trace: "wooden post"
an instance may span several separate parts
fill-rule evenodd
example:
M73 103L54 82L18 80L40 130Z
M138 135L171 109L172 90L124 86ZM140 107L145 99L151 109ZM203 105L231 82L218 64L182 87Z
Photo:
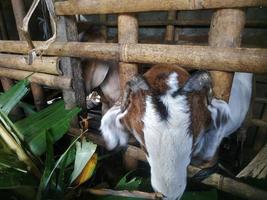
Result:
M23 0L11 0L13 9L13 11L15 18L18 32L20 40L25 40L23 35L20 29L22 27L23 19L24 18L26 14L25 12L25 8ZM35 83L31 83L31 90L36 108L38 111L45 107L46 103L45 101L45 97L43 89L41 86Z
M209 37L209 45L213 47L239 47L241 44L241 37L245 22L245 14L243 10L237 9L222 9L217 11L213 14L210 28ZM229 73L216 71L210 71L213 79L213 88L216 98L221 99L228 101L230 95L233 77L233 73Z
M165 39L164 38L165 42L170 43L168 42L173 42L175 33L175 26L173 25L168 25L166 26ZM167 20L175 20L176 18L176 11L169 11L168 14Z
M84 82L82 76L82 69L80 63L80 59L76 58L70 58L64 57L61 61L61 68L63 75L64 76L72 79L72 87L74 88L67 90L63 90L63 96L65 103L65 105L66 109L70 109L74 107L74 106L78 106L82 108L84 111L86 108L86 99ZM67 17L59 17L58 21L57 22L57 36L58 41L66 42L67 41L77 41L78 39L78 35L75 17L73 16Z
M129 44L133 44L138 43L138 23L137 19L134 15L130 14L123 14L118 16L118 40L120 44L124 45ZM121 92L123 91L128 80L130 80L134 75L138 73L138 68L137 64L121 62L119 64L119 68L120 84ZM124 154L124 159L125 167L128 169L134 169L137 167L138 161L134 158L131 157Z

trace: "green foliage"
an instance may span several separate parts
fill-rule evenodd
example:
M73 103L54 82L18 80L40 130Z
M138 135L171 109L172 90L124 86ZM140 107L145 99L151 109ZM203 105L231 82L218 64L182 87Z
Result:
M0 189L10 189L19 188L23 186L29 186L36 187L37 182L36 181L30 173L26 172L27 173L19 171L12 168L2 168L1 166L0 171Z
M16 127L24 137L30 148L33 153L38 156L43 154L46 150L46 130L50 129L49 130L51 135L52 141L54 143L62 137L66 133L69 128L70 120L76 115L77 115L80 109L76 108L69 110L65 110L63 101L59 101L55 103L39 112L31 114L30 116L15 123Z
M27 186L32 188L33 195L25 195L34 197L38 183L28 171L24 162L19 161L17 155L10 150L10 147L22 149L30 155L29 159L38 166L40 171L44 170L39 185L37 199L44 199L52 197L55 199L64 192L65 186L68 184L69 178L65 179L65 169L74 159L75 154L73 146L75 143L81 136L75 139L74 141L60 157L56 163L54 160L53 145L58 140L67 132L71 119L81 110L77 108L65 110L63 101L59 101L39 112L35 112L30 105L20 102L22 98L28 91L28 80L24 80L19 82L7 92L0 95L0 120L7 136L5 140L1 137L0 144L0 189L16 189ZM8 114L12 109L16 104L18 104L28 111L29 116L15 123L14 123L9 119ZM38 157L44 153L46 151L46 159L45 163L39 162L42 158ZM7 139L15 141L11 145ZM47 191L52 191L48 195Z
M0 107L1 111L7 114L9 114L9 113L14 107L25 95L28 91L28 89L27 87L29 83L28 80L23 80L21 81L20 81L9 90L6 92L0 95Z

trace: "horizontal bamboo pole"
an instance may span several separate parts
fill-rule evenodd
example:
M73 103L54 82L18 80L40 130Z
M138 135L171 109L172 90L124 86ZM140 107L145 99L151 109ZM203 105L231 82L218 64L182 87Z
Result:
M30 82L36 83L52 87L53 88L66 89L70 89L71 87L71 79L69 78L62 77L48 74L40 73L36 73L27 71L12 69L4 68L0 67L0 75L1 77L5 77L17 80L21 80L27 77L30 77L28 78Z
M163 0L124 0L119 2L116 0L81 0L77 1L71 0L72 1L55 2L56 15L64 15L87 14L98 14L121 13L138 12L155 11L178 10L188 10L209 9L226 8L249 7L267 6L267 0L223 0L225 1L217 0L193 0Z
M105 60L109 59L132 63L162 63L177 64L183 67L192 69L192 68L233 72L235 71L242 72L267 73L267 49L251 48L227 48L203 46L179 45L144 44L128 44L94 43L70 42L54 42L44 53L44 55L80 57L85 57L96 58ZM18 41L0 41L0 52L27 54L29 49L26 42ZM40 42L35 42L34 45L40 45Z
M135 191L119 190L103 189L99 189L89 188L91 189L86 189L85 191L95 195L102 196L117 196L131 198L151 199L153 200L155 199L156 200L163 199L163 195L159 193L150 193L139 191Z
M246 184L227 177L225 177L219 174L215 173L205 178L202 182L203 184L217 188L217 189L225 192L230 193L236 196L247 199L261 200L265 200L266 195L267 197L267 192ZM126 150L126 154L131 156L137 159L142 161L147 162L146 157L144 151L137 147L130 145L129 144ZM101 146L105 147L103 139L101 136L91 133L87 132L86 134L85 132L86 137L93 141L95 143ZM188 168L188 177L192 177L201 170L201 169L191 165ZM71 128L70 132L75 135L80 135L81 131L78 129Z
M10 54L1 54L0 52L0 67L4 67L9 68L22 70L34 72L39 72L44 73L57 75L60 74L59 67L58 68L59 60L57 57L46 57L36 58L32 64L30 65L27 64L27 56Z
M153 27L155 26L160 27L164 27L168 25L172 25L182 27L202 27L209 28L210 26L210 20L200 20L196 19L188 20L181 19L179 20L145 20L147 21L141 20L140 19L138 23L139 27ZM117 27L118 24L116 19L115 21L98 21L82 22L78 22L78 28L81 30L86 30L91 25L99 25L113 27ZM267 28L267 21L261 20L247 20L245 24L245 27L250 28Z

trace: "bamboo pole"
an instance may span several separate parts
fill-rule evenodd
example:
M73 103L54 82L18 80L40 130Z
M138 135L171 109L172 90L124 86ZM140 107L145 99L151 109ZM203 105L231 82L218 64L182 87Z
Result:
M8 35L5 24L2 11L2 7L0 4L0 27L2 35L1 39L8 39ZM13 80L10 79L5 77L1 77L1 82L3 89L3 91L8 91L14 84ZM17 119L21 119L24 115L23 111L19 107L15 106L10 113L10 115Z
M209 45L213 47L240 47L241 43L241 36L244 28L245 20L245 12L241 10L237 9L222 9L217 11L213 14L210 28L209 37ZM229 100L232 84L234 74L225 72L217 71L210 71L213 81L213 88L214 94L216 98L221 99L227 101Z
M20 40L25 40L25 39L21 30L23 22L24 17L26 16L24 3L23 0L11 0L13 11L15 18L17 28ZM38 111L44 108L46 104L45 101L45 97L44 92L42 87L35 83L31 83L31 90L33 97L35 106Z
M260 179L265 179L267 176L267 142L258 153L248 165L237 175L238 178L245 177L250 177Z
M59 59L56 57L48 57L36 58L32 64L33 65L28 65L27 62L26 57L22 55L6 54L1 54L0 52L0 67L4 67L14 69L24 70L25 71L38 72L56 75L58 75L62 72L60 72L58 64L59 64Z
M162 63L177 64L185 68L189 68L235 72L267 73L267 49L253 48L224 48L204 46L178 45L145 44L124 44L124 45L108 43L64 42L54 42L44 53L44 55L80 57L86 57L107 60L109 59L114 60L119 60L124 62L143 63ZM13 53L28 53L27 42L10 41L0 41L0 52ZM37 42L33 43L37 45L41 43Z
M131 14L122 14L118 16L118 40L121 45L133 44L138 43L138 22L137 17ZM119 69L120 87L121 93L123 92L126 84L132 77L138 73L138 65L136 64L124 62L120 62L119 65ZM138 162L139 161L125 154L124 154L123 158L126 169L132 170L137 168Z
M261 200L265 200L267 195L267 192L246 184L230 178L226 177L223 176L217 173L214 173L206 178L200 183L202 183L206 185L214 187L219 190L226 192L239 197L247 199ZM147 162L145 152L141 150L141 149L131 145L128 145L127 149L126 150L126 154L131 156L141 161ZM104 142L102 137L93 133L86 132L85 136L87 137L95 143L97 144L105 147ZM201 170L201 169L191 165L189 165L188 168L188 177L192 177ZM82 132L78 129L70 129L70 132L76 135L78 135Z
M138 21L139 28L140 27L164 27L168 25L171 25L181 27L202 27L206 28L210 27L210 24L211 20L209 19L200 19L202 20L197 19L185 20L187 19L175 20L177 19L171 20L166 19L168 20L155 20L157 21L151 20L142 20ZM101 21L80 22L78 22L78 27L79 31L88 29L88 26L93 25L104 26L113 27L117 27L118 24L116 20L110 21L103 21L99 20ZM247 20L245 24L246 29L247 28L267 28L267 21L265 20Z
M87 14L99 14L120 13L139 12L156 11L179 10L189 10L208 9L227 8L248 7L252 7L267 6L267 1L263 0L246 0L241 1L231 0L223 0L225 1L216 0L212 1L208 0L163 0L124 0L119 2L119 4L117 0L81 0L77 1L70 1L56 2L55 5L57 15L64 15Z
M175 30L175 26L171 24L168 24L166 27L165 37L164 39L168 44L168 42L172 42L174 40ZM168 14L167 20L175 20L176 16L176 11L169 11Z
M28 77L29 81L35 83L44 85L49 86L53 88L62 89L70 89L71 87L71 80L72 79L63 77L52 75L41 73L35 73L27 71L18 70L5 68L0 67L0 76L1 76L17 80L21 80Z
M85 191L95 195L106 196L106 195L111 196L116 196L125 197L134 198L149 199L156 200L163 199L163 195L159 193L150 193L139 191L135 191L119 190L103 189L99 189L89 188L91 189L86 189Z

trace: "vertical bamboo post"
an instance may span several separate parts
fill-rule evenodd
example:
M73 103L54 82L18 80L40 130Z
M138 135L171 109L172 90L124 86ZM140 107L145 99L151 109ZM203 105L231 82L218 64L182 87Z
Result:
M0 36L2 37L1 39L7 40L8 38L8 36L4 21L2 14L2 5L0 8L0 27L2 35ZM1 82L3 89L3 91L8 91L14 84L13 80L5 77L1 77ZM11 112L10 115L14 116L17 119L19 119L23 117L23 113L21 109L18 107L14 107Z
M2 10L2 6L0 6L0 23L1 35L1 39L5 40L9 40L8 39L6 28L4 22ZM1 77L1 83L4 91L6 91L12 87L13 83L14 82L10 79L3 77Z
M1 36L0 34L1 39L7 40L8 38L8 36L4 21L4 17L2 11L2 6L0 2L0 30Z
M122 14L118 16L118 40L120 44L125 44L129 43L133 44L138 43L138 21L134 14ZM131 79L134 75L138 73L138 68L137 64L120 62L119 64L119 68L120 84L121 92L123 91L127 81ZM124 159L125 167L128 169L135 169L137 166L138 162L139 161L134 158L125 154L124 155Z
M15 18L17 28L20 40L24 40L24 38L22 33L20 30L21 26L22 28L23 19L26 14L25 12L25 8L23 0L11 0L13 11ZM41 86L35 83L31 83L31 89L34 101L35 106L38 111L45 107L46 103L45 102L45 97L43 89Z
M107 21L107 15L105 14L101 14L103 15L99 15L99 18L101 26L100 30L102 35L104 36L106 42L108 38L108 30L106 25Z
M86 99L84 82L82 76L82 70L81 66L80 59L74 58L65 57L61 59L61 66L60 66L64 76L68 77L72 79L72 89L68 90L63 90L63 96L65 103L65 105L66 109L70 109L74 107L74 106L78 106L82 108L84 110L86 110ZM60 16L57 21L57 40L60 41L64 42L69 41L78 41L78 34L75 17L73 16Z
M174 40L175 30L175 26L173 25L168 25L166 26L165 39L164 38L165 42L170 43L168 42L173 42ZM176 13L178 12L174 11L169 11L168 14L167 20L175 20L176 18Z
M209 45L213 47L239 47L241 44L241 36L245 23L245 11L238 9L222 9L215 12L212 17L209 35ZM233 77L234 73L230 73L215 71L210 71L213 79L213 87L216 98L221 99L228 101L230 95Z

